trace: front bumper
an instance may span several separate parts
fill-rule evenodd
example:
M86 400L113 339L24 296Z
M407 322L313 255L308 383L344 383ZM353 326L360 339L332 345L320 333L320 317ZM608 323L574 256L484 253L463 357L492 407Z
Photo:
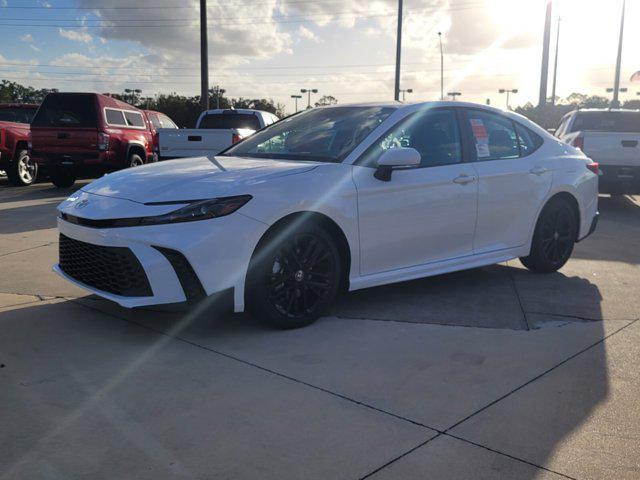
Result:
M98 229L73 224L58 218L58 228L61 234L78 241L106 247L125 247L131 250L142 266L151 288L152 295L136 297L118 295L100 290L84 283L64 272L58 264L53 267L54 271L67 280L86 290L128 308L155 305L180 303L190 300L190 289L185 283L179 267L162 249L168 249L180 253L188 263L207 296L233 290L234 311L244 311L244 286L246 273L253 250L267 226L237 212L226 217L204 221L152 226L105 229Z

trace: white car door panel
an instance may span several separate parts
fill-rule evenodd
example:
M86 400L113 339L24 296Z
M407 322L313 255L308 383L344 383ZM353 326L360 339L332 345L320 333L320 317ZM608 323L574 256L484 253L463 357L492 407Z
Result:
M363 155L365 166L353 166L353 177L357 190L360 237L361 275L374 274L472 254L477 205L477 174L472 164L463 162L463 150L455 112L451 109L435 109L407 118L385 135ZM393 169L390 181L382 181L374 177L375 161L383 151L396 147L409 147L417 149L422 158L421 167Z
M476 153L477 160L474 164L479 176L478 197L478 214L477 227L474 242L474 253L478 254L525 245L530 239L530 233L540 206L551 186L552 180L552 171L550 165L536 149L541 145L542 141L536 134L516 124L510 119L495 113L468 109L467 113L476 145Z

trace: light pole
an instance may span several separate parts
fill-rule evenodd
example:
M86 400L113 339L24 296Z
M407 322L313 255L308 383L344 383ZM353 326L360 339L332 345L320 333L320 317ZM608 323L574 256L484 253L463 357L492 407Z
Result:
M311 107L311 103L310 98L311 100L311 93L316 94L318 93L318 89L300 89L301 93L307 93L308 95L308 104L307 109L310 109Z
M208 88L209 83L208 78L208 47L207 24L207 5L206 0L200 0L200 36L201 70L201 97L200 101L202 110L205 111L209 109L209 101Z
M441 65L441 100L444 100L444 60L443 51L442 36L442 32L438 32L440 49Z
M291 95L291 98L293 98L295 102L295 113L299 112L298 111L298 100L302 98L302 95Z
M125 93L128 94L128 100L132 103L136 102L135 101L135 97L136 95L140 95L143 91L140 89L124 89Z
M620 106L619 95L619 93L626 93L628 92L628 88L624 87L618 87L616 90L615 86L614 88L608 88L605 90L609 93L615 93L617 89L618 94L617 93L618 99L616 100L617 104L614 105L614 102L612 102L612 106L616 108ZM640 95L640 92L637 93Z
M451 97L453 101L456 101L456 97L460 96L463 94L460 92L448 92L447 95Z
M397 30L396 60L395 81L394 97L395 101L399 101L400 87L401 61L401 53L402 31L403 9L403 0L398 0L398 7Z
M561 17L558 17L557 26L557 32L556 47L554 65L554 71L552 89L551 105L555 105L556 93L557 78L558 68L559 46L560 37Z
M518 93L518 89L501 89L498 91L501 95L506 93L506 103L507 109L510 109L510 94L516 94Z
M547 98L548 75L549 61L549 52L551 31L552 15L552 0L547 0L545 25L543 39L543 48L541 72L539 102L538 106L542 107L546 105Z
M621 68L622 54L623 42L624 30L625 14L626 0L623 0L622 11L619 40L618 51L617 56L615 76L613 98L611 105L615 108L620 106L619 98L620 84Z
M409 89L400 89L400 93L402 93L402 101L404 104L405 100L405 94L408 93L413 93L413 89L411 88L407 88Z

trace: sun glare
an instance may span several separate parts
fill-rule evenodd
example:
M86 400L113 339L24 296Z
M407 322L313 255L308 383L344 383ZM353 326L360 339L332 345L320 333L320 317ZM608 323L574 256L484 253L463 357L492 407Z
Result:
M545 0L485 0L487 10L496 27L500 28L503 33L510 33L527 32L540 29L539 24L536 20L544 16Z

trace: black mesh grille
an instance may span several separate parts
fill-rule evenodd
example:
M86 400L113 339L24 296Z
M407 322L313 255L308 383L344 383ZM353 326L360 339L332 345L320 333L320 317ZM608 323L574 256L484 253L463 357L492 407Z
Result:
M129 297L152 296L152 292L147 277L141 264L130 249L123 247L108 247L91 244L75 240L60 234L59 249L59 266L66 274L83 283L99 290L117 295Z

